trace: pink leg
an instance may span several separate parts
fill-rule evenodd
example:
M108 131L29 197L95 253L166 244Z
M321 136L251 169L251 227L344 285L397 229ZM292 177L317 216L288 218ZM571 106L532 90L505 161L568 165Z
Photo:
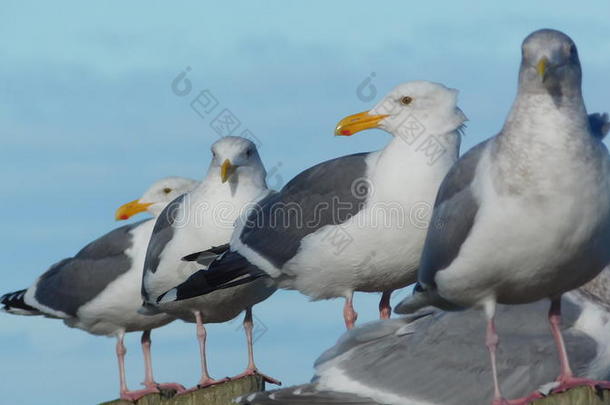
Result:
M154 380L152 368L151 347L150 330L147 330L142 333L141 339L141 343L143 354L145 366L145 379L142 384L147 387L156 387L157 383Z
M253 344L253 326L252 309L248 307L244 318L243 325L245 332L247 340L248 352L248 366L244 372L230 379L238 379L246 376L257 375L262 376L265 381L276 385L281 385L281 382L273 378L259 372L256 366L254 361Z
M353 292L349 292L349 293L346 297L345 306L344 304L343 314L346 327L349 330L353 328L357 319L358 315L355 311L353 307Z
M533 393L527 397L511 400L507 400L502 396L497 373L496 356L496 350L499 343L499 338L496 331L494 319L495 317L495 302L489 300L484 307L487 318L486 344L489 351L492 369L492 373L494 388L494 398L491 405L526 405L536 399L542 398L542 395L538 392Z
M196 311L195 313L197 332L197 336L199 343L200 356L201 364L201 368L202 374L198 386L200 388L224 382L226 382L226 379L221 380L217 380L213 379L209 376L207 365L206 352L205 348L207 335L202 319L200 311Z
M560 327L561 325L561 300L559 299L552 300L548 316L549 321L551 326L551 330L557 347L560 360L561 370L559 381L573 379L573 372L572 372Z
M210 377L208 372L206 354L206 347L205 349L207 334L202 319L200 311L195 311L194 314L196 321L197 338L199 343L200 358L201 364L201 377L197 385L194 387L181 392L178 394L186 394L197 390L203 388L228 381L227 377L226 379L216 380Z
M570 365L568 356L561 330L561 298L552 299L548 316L549 322L551 326L551 330L557 347L560 361L561 369L560 375L557 380L559 384L552 392L562 392L574 387L586 385L593 387L600 387L606 389L610 388L610 382L604 381L600 381L584 378L578 378L574 377L573 372Z
M495 315L495 303L490 303L486 306L485 310L487 317L486 345L489 352L491 362L493 383L494 387L494 396L493 403L494 405L507 404L507 401L502 397L497 374L496 357L496 351L499 341L498 336L496 332L494 319Z
M160 384L154 381L152 366L151 348L150 329L143 332L141 339L141 343L145 365L145 379L143 385L148 388L155 388L165 390L173 390L179 393L185 391L185 389L181 384L173 383L164 383Z
M390 298L393 291L383 291L381 299L379 305L380 319L390 319L392 309L390 305Z
M130 401L134 401L148 394L153 393L159 393L158 389L155 387L147 387L146 389L133 391L129 391L127 387L125 370L124 359L126 352L125 347L123 343L124 337L124 332L120 332L117 336L116 353L118 361L120 382L120 398L124 400Z

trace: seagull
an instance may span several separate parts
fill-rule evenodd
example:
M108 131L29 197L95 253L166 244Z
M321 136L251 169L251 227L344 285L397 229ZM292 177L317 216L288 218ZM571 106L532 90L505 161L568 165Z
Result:
M206 294L239 283L244 283L261 278L272 278L280 288L295 289L315 300L345 297L343 316L347 329L353 328L357 317L353 304L353 292L382 292L380 304L380 319L390 318L390 295L395 290L414 283L433 201L441 181L458 157L462 130L466 117L457 106L458 91L439 84L423 81L414 81L398 85L371 110L346 117L337 124L336 134L346 136L371 128L379 128L394 136L387 146L379 151L344 156L318 164L302 172L290 181L280 192L271 194L252 207L236 226L230 244L210 266L170 292L178 300Z
M472 336L472 330L484 326L484 321L475 309L459 312L423 312L413 316L369 323L345 333L334 346L322 354L315 363L315 374L311 383L242 396L235 401L242 405L289 405L293 404L332 405L378 405L482 405L488 403L488 397L493 394L491 386L481 385L481 381L491 378L482 337ZM556 348L547 336L545 302L539 301L519 306L498 305L499 328L503 335L503 348L512 354L498 362L498 372L503 378L503 389L511 395L520 396L535 391L529 398L533 400L547 395L557 383L552 381L559 362L552 354ZM586 376L599 379L608 378L610 367L610 352L607 348L610 337L610 296L608 288L610 273L608 269L587 285L565 294L561 301L564 311L563 333L567 350L577 368Z
M561 312L561 295L591 280L610 262L610 161L607 150L599 136L605 129L592 130L581 93L581 69L576 46L568 36L556 30L544 29L533 32L524 40L517 97L501 132L467 152L451 170L440 187L423 251L415 293L396 308L396 313L408 313L430 304L447 309L476 306L483 309L488 320L486 344L489 350L493 372L494 404L507 404L501 393L496 370L496 349L498 342L494 319L496 304L522 304L545 298L552 300L548 318L560 357L561 371L556 392L581 384L605 384L574 377L559 327Z
M114 229L86 246L73 257L60 261L39 277L33 285L26 289L10 293L0 297L4 312L20 315L39 315L63 320L66 325L81 329L94 335L113 335L117 338L116 353L118 359L120 382L120 398L127 400L136 400L146 394L157 392L161 389L185 390L180 384L157 384L153 377L151 358L151 330L166 325L175 319L166 313L148 317L137 312L141 305L140 287L146 249L154 224L153 220L147 219ZM138 199L122 206L116 212L116 219L125 220L138 213L147 211L154 216L158 215L166 205L180 195L193 189L198 182L190 179L178 177L167 177L156 182ZM126 332L142 331L142 346L145 362L145 389L133 391L128 390L125 375L124 358L126 351L123 341Z
M174 303L169 294L164 301L160 295L183 282L202 265L209 264L208 254L194 253L228 243L236 218L253 203L270 192L266 184L266 172L255 145L245 138L229 136L216 141L212 147L212 159L205 178L194 190L173 200L158 217L146 253L141 293L145 303L140 312L153 314L163 312L187 322L196 322L199 343L201 366L201 378L197 386L188 391L226 381L212 379L208 372L205 346L207 337L204 324L227 322L245 311L244 326L248 347L248 366L245 372L233 378L249 375L260 374L269 382L279 384L279 382L258 372L253 357L253 331L252 306L270 296L277 288L268 280L259 280L253 283L227 288L209 295Z

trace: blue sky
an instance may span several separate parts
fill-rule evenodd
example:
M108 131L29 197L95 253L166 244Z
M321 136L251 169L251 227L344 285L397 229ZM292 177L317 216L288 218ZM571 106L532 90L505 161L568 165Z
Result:
M242 122L236 133L248 128L262 142L261 155L269 171L275 169L269 184L279 186L310 165L340 155L380 148L390 139L381 131L371 131L348 138L331 136L336 122L346 115L364 110L375 104L357 96L357 87L372 74L376 100L398 83L418 79L437 81L460 90L459 104L469 118L463 151L499 131L514 96L521 41L529 32L546 26L566 31L578 44L584 75L584 93L589 111L608 111L610 44L607 20L610 2L593 2L586 8L577 3L516 1L506 6L481 1L447 2L295 2L289 1L209 2L112 1L91 3L3 1L0 5L0 181L2 197L0 246L2 288L9 291L26 287L53 262L75 253L81 246L116 226L112 215L118 206L139 196L155 179L172 174L200 178L208 164L210 146L218 137L209 124L220 108L227 108ZM0 390L6 404L77 404L102 402L118 396L114 340L90 336L54 320L0 315ZM254 309L268 330L255 343L259 368L289 385L310 379L314 359L344 332L339 300L313 303L295 292L280 292ZM156 379L192 385L197 381L199 368L194 326L177 322L152 333ZM214 376L236 375L245 365L245 341L237 322L209 326L209 366ZM138 335L128 337L127 374L133 389L143 378ZM191 101L206 88L220 103L213 115L201 117L190 108ZM378 295L358 294L355 304L362 321L375 319ZM188 66L192 92L180 98L170 90L173 79Z

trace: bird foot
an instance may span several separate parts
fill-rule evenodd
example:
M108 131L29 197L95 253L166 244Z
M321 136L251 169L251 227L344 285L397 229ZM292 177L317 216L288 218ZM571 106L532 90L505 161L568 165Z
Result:
M142 383L147 387L155 387L160 390L167 391L176 391L176 393L180 393L186 390L186 389L183 385L176 383L158 383L154 382L151 384Z
M134 402L146 395L154 393L158 393L161 391L155 387L148 387L144 389L129 391L130 390L120 392L120 399L127 401L131 401Z
M570 389L577 387L584 386L588 386L595 389L610 389L610 381L595 380L586 378L568 377L559 377L556 382L557 384L552 390L553 393L557 393L564 392Z
M189 388L177 393L177 395L182 395L194 392L207 387L224 383L229 381L231 379L227 378L220 379L218 380L210 378L206 378L199 381L197 385L193 387Z
M230 380L227 376L227 378L220 379L216 380L218 379L207 378L200 381L195 388L196 389L206 388L207 387L224 383L230 381Z
M234 380L249 376L253 376L257 375L262 377L265 382L276 385L280 386L282 385L281 381L278 380L261 373L255 368L248 368L242 373L233 377L231 377L231 380Z

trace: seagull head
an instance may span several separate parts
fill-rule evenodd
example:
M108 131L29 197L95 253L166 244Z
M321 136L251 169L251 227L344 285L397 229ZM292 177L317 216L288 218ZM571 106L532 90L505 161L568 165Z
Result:
M194 189L199 182L191 179L180 177L167 177L153 183L145 193L138 199L125 204L118 208L115 215L116 220L126 220L135 215L142 212L148 212L157 217L169 203L179 196Z
M211 146L212 159L208 173L208 177L218 177L222 183L236 183L243 178L247 178L264 183L266 175L266 171L258 153L256 145L246 138L233 136L229 136L221 138Z
M547 92L553 95L572 95L574 91L580 92L581 76L581 68L576 45L569 36L559 31L550 29L541 29L532 33L525 38L522 45L522 61L520 69L520 88L524 88L531 92Z
M386 131L395 136L400 135L408 135L408 131L421 133L428 131L433 134L441 134L453 131L461 127L467 118L457 106L458 90L448 88L441 84L424 81L413 81L398 85L375 106L371 110L348 116L341 120L336 127L335 131L336 135L350 136L365 129L378 128Z

